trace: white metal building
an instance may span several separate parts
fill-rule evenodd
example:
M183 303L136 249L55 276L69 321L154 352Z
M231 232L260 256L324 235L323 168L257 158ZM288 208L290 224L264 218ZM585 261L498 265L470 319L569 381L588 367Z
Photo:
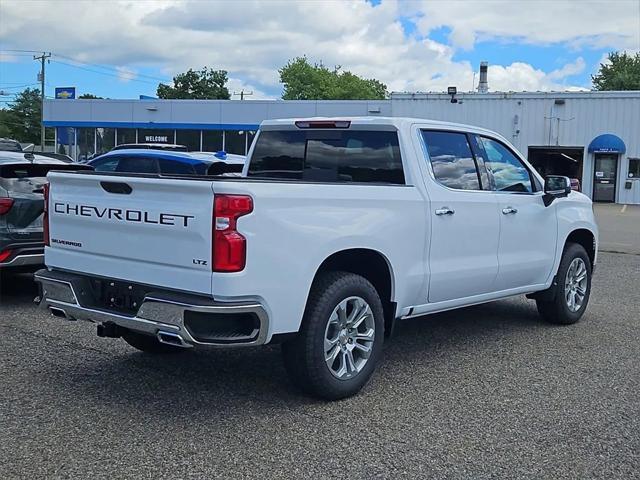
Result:
M245 154L260 122L265 119L293 117L363 115L417 117L478 125L498 132L510 140L544 174L563 174L580 180L582 190L596 201L610 201L640 204L640 91L628 92L574 92L468 93L455 94L403 93L392 94L391 99L379 101L285 101L107 100L47 100L45 104L45 125L56 128L56 147L78 158L87 158L110 149L116 144L136 142L160 142L185 144L192 150L225 150L231 153Z

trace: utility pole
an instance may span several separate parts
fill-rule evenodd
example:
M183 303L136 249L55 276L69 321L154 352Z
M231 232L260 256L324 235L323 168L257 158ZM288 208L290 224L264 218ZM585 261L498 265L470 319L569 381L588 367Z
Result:
M44 151L45 143L44 111L45 89L45 60L51 57L51 52L47 53L43 52L41 56L33 56L34 60L41 60L41 69L38 78L41 84L41 151Z
M244 90L240 90L242 91L239 93L234 92L233 95L240 95L240 100L244 100L244 96L246 95L247 96L253 95L253 93L252 91L246 92Z

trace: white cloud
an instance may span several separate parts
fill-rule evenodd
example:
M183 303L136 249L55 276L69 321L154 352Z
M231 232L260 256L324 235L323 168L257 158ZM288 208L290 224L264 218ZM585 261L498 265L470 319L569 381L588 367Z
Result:
M425 34L437 27L448 27L452 29L451 40L455 46L470 48L472 39L511 38L534 44L567 43L574 47L589 46L600 48L639 49L640 35L639 8L637 0L580 1L576 0L537 1L527 0L512 1L496 0L442 2L430 0L402 3L403 14L414 16L420 31Z
M133 70L127 67L117 66L116 69L118 78L120 82L126 83L137 78L137 73Z
M253 99L279 96L282 88L277 70L293 57L304 54L312 61L320 61L329 66L338 65L357 74L385 82L391 91L439 91L456 84L460 90L471 89L475 65L456 59L457 49L472 49L477 41L489 38L516 38L523 42L542 43L564 42L569 48L581 48L589 44L633 49L638 33L638 14L629 9L638 0L584 3L571 0L551 2L442 1L402 2L387 0L377 7L363 1L264 1L254 0L215 2L185 0L88 2L67 0L30 2L3 0L3 20L0 24L0 42L8 48L35 49L45 45L52 51L84 61L120 66L122 81L133 81L137 70L146 66L158 68L169 77L188 68L214 67L229 70L229 90L254 90ZM546 72L523 62L489 66L489 85L492 90L543 90L576 88L570 77L587 69L584 60L568 51L574 59L554 71ZM441 43L422 36L406 36L399 20L400 15L412 15L421 35L444 25L451 29L450 44ZM33 37L24 35L24 31L37 31L37 46ZM616 22L603 22L602 18L615 18ZM33 11L44 12L35 17Z

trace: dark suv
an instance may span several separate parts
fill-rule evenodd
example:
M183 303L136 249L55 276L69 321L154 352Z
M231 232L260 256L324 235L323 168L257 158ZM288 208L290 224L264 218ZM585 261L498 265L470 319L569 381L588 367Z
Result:
M0 271L9 268L30 268L43 264L43 239L42 216L44 204L43 197L43 186L46 182L46 174L52 170L91 170L89 166L69 163L31 153L0 151Z

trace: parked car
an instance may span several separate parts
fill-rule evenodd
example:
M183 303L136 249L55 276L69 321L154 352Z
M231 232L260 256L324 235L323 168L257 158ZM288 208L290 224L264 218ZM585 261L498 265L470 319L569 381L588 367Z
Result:
M156 173L167 175L181 174L186 175L220 175L231 172L241 172L245 160L245 156L233 155L228 155L223 152L214 153L206 152L180 152L157 150L113 150L94 159L87 163L99 172Z
M90 167L69 163L30 153L0 151L0 270L13 269L43 264L44 257L43 228L42 221L44 204L43 197L43 186L46 182L46 176L49 171L56 170L61 171L90 169Z
M119 150L129 150L133 149L154 150L174 151L178 151L187 152L188 150L187 146L183 145L173 144L151 143L136 143L132 144L122 144L114 147L110 151Z
M598 233L589 197L571 190L568 177L552 176L543 179L506 139L490 131L469 126L416 119L366 117L347 119L271 120L262 123L241 178L161 176L153 168L145 176L101 172L49 173L47 268L35 274L43 289L42 303L56 316L96 322L99 336L120 338L144 352L167 353L203 346L230 347L281 343L285 365L293 381L305 391L328 400L352 396L364 386L380 360L383 342L396 321L523 294L535 300L542 318L556 324L573 324L581 318L587 307L597 252Z
M12 139L4 138L0 138L0 152L22 152L23 150L21 144L17 141Z

